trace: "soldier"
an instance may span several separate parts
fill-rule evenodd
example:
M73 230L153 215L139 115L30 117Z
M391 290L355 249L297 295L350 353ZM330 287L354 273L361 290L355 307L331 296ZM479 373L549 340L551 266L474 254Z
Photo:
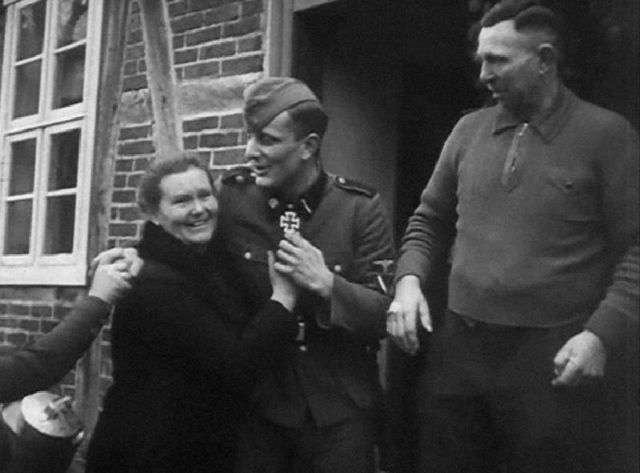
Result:
M380 395L376 355L379 338L385 335L385 310L389 300L384 291L384 279L394 255L391 228L379 194L374 190L357 182L330 174L323 169L319 154L328 119L317 97L300 81L289 78L266 78L248 87L244 94L246 126L249 136L245 154L253 173L238 171L223 177L220 194L220 236L231 255L231 267L238 271L238 281L246 287L247 295L258 308L268 295L267 250L277 249L276 269L291 276L303 290L296 309L300 327L297 343L291 346L284 362L263 378L255 393L255 414L242 428L238 455L240 472L286 472L369 473L374 471L375 416L374 409Z

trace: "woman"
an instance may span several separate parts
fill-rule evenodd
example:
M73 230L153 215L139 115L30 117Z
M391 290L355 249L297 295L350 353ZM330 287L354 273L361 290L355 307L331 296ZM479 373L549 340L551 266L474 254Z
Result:
M242 300L221 278L221 256L207 248L216 227L217 205L212 178L196 158L182 155L176 158L154 162L140 182L139 205L148 218L137 250L144 264L129 293L115 308L112 331L113 384L108 393L88 451L87 473L122 473L197 472L232 471L235 441L235 425L244 408L243 401L259 373L275 362L278 354L295 337L296 323L291 313L297 294L293 284L273 270L273 256L269 255L273 296L262 310L249 319L243 311Z

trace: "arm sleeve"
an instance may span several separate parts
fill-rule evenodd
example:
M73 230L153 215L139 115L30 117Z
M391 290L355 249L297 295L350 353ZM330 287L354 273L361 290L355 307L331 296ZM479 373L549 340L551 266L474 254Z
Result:
M452 134L446 141L431 178L421 195L420 203L410 218L403 238L395 277L396 281L407 275L416 275L424 286L428 281L435 263L450 247L455 236L457 196L457 176L455 156L459 147L455 129Z
M244 387L250 384L259 372L264 370L277 360L277 355L283 351L287 340L293 340L297 329L295 318L279 303L269 300L239 335L234 327L225 321L203 301L189 293L177 283L160 279L141 281L135 293L135 305L132 310L143 310L146 315L142 335L147 346L156 351L155 355L166 362L183 366L197 366L208 375L221 377L227 383Z
M390 221L384 209L380 195L376 194L357 210L356 234L354 238L354 276L351 281L338 274L334 275L334 285L329 310L324 310L317 318L320 327L328 328L333 326L343 328L350 332L368 339L384 337L386 330L386 310L390 302L389 296L383 291L385 272L389 270L388 266L394 259L394 246Z
M614 350L620 346L629 330L637 331L640 308L640 252L639 239L640 235L639 212L639 143L637 134L628 122L616 123L611 126L601 153L600 171L601 175L601 190L603 210L612 253L617 263L613 272L612 281L606 292L605 297L590 318L585 327L600 337L608 348Z
M32 344L12 354L0 358L0 402L8 402L18 399L36 391L48 388L60 380L74 365L77 360L89 347L93 340L99 332L103 321L109 316L110 306L98 298L90 296L77 302L72 312L50 332L42 336Z

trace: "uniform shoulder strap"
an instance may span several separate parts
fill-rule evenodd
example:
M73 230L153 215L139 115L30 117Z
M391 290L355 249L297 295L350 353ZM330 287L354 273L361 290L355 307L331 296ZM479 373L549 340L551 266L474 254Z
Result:
M374 197L377 193L376 189L372 187L357 181L340 176L333 176L333 180L336 186L337 187L344 190L348 192L357 193L364 195L370 198Z

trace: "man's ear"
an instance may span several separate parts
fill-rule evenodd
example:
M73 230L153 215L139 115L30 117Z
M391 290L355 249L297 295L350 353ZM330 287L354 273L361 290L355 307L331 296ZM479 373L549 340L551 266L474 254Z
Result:
M317 154L320 148L321 140L320 136L315 133L311 133L306 136L303 143L306 153L305 159L313 157Z
M558 59L558 52L555 46L552 43L547 42L541 43L538 47L538 53L540 60L540 73L545 74L551 70L557 69Z

